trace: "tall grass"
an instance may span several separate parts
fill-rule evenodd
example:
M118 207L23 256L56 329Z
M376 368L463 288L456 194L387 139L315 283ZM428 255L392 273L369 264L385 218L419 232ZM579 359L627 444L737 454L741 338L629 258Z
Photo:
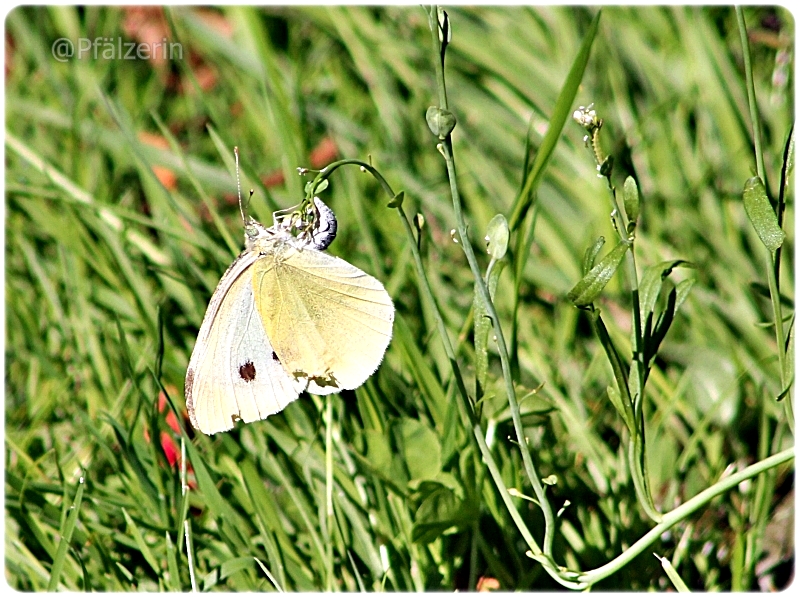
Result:
M5 536L6 580L16 590L390 591L505 589L766 590L788 586L793 568L793 413L794 193L788 146L793 119L793 20L782 8L669 7L561 8L448 8L446 17L419 7L124 8L18 7L6 19ZM182 379L210 293L242 245L232 150L239 146L244 189L256 189L249 210L261 221L302 199L305 182L296 167L320 168L339 159L360 159L367 167L343 166L330 173L325 198L340 220L333 252L383 281L397 308L393 340L379 371L362 388L327 399L304 395L279 415L210 437L194 433L185 416ZM94 39L180 43L181 54L166 60L126 60L91 49ZM634 316L642 295L670 322L647 364ZM603 122L596 159L571 111L591 103ZM590 274L627 235L633 220L635 241L603 275ZM90 45L83 55L57 61L52 44L60 38ZM432 135L425 117L432 105L436 117L456 116L456 129ZM627 419L623 376L639 371L644 392L632 391ZM623 198L629 176L638 190L639 218ZM773 219L784 234L778 251L763 239ZM608 178L597 174L606 155L614 159ZM441 61L444 23L453 32ZM492 256L483 241L492 220ZM661 272L678 259L693 265Z

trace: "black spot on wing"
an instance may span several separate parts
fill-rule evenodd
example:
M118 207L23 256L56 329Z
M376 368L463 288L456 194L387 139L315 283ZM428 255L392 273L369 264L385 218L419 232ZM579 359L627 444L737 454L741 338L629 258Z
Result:
M247 382L250 382L254 380L256 376L256 369L254 364L252 361L248 361L239 367L239 374L241 378Z

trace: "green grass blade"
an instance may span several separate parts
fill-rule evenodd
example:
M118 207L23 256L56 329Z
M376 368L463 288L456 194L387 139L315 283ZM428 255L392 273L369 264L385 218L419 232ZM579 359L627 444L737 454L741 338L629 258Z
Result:
M60 533L61 536L51 569L49 582L47 588L48 592L56 591L61 581L61 574L65 564L67 553L79 515L85 486L84 477L80 477L75 498L69 510L69 513L61 528Z

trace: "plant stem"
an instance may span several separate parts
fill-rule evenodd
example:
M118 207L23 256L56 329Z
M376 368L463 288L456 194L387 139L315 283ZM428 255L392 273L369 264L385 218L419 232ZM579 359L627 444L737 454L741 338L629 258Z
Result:
M765 185L765 189L768 188L763 160L763 154L761 142L761 135L755 93L750 53L746 27L743 14L743 10L741 6L735 6L735 12L742 46L746 85L750 113L753 129L753 139L757 170L757 173Z
M458 391L460 414L472 432L480 452L508 512L530 550L538 556L543 553L524 522L510 495L485 439L483 430L479 422L475 420L468 394L453 348L425 272L418 246L415 240L413 230L401 204L396 207L408 237L419 281L419 286L423 297L430 305L444 349L450 363ZM345 165L356 165L372 174L390 198L395 198L396 194L386 180L372 165L357 159L346 159L332 163L316 176L314 187L323 179L327 178L338 168ZM558 574L555 564L546 567L552 576Z
M489 471L512 518L522 534L525 541L534 553L541 553L541 550L531 534L513 503L489 449L479 422L475 420L467 390L457 363L454 351L426 276L420 255L416 244L413 240L413 232L409 221L402 207L397 207L411 241L410 244L414 258L421 289L433 312L444 348L450 362L458 389L458 394L461 399L459 403L461 414L472 429L476 441Z
M777 282L774 265L774 254L767 250L767 266L766 268L771 301L772 305L780 373L780 394L785 391L789 382L786 378L787 376L786 347L786 341L783 322L782 309L779 290L777 286ZM786 421L793 434L794 432L794 422L792 401L793 397L791 393L784 397L783 402L786 413Z
M662 521L619 556L610 562L594 570L580 574L577 579L585 588L602 580L617 572L651 545L667 530L710 502L714 498L726 492L744 481L771 469L794 458L794 448L792 447L752 465L739 472L719 481L668 513L662 515Z
M644 361L644 337L642 325L638 278L635 256L635 228L628 234L628 215L620 209L615 188L611 180L610 168L606 176L613 209L611 216L615 228L621 240L630 243L630 248L625 257L631 296L633 327L632 365L633 389L628 383L628 378L624 387L620 384L621 378L617 375L620 393L627 407L628 402L632 404L634 425L630 432L628 451L628 463L638 501L647 515L656 522L661 521L661 514L656 509L650 488L646 454L644 403L644 391L647 375L647 365ZM598 165L602 164L598 158Z
M334 521L333 502L332 498L333 490L333 402L331 398L332 394L327 394L325 402L325 416L326 434L325 438L326 446L325 460L326 464L326 507L325 518L326 550L326 591L329 592L333 591L333 582L334 578L333 565L333 527Z
M516 397L507 349L499 318L485 282L482 276L468 235L458 188L451 134L448 134L439 145L440 150L445 159L456 221L462 248L467 259L480 296L492 321L501 362L507 398L525 470L545 518L544 554L551 555L554 532L554 517L542 484L536 471L527 443ZM437 84L439 89L440 109L447 110L446 86L444 77L443 62L444 56L439 38L440 27L437 8L435 6L430 9L429 17L434 53L441 55L441 60L436 61Z
M742 7L737 5L735 9L742 48L744 63L745 78L751 121L757 174L763 183L768 195L768 183L763 158L760 121L755 91L750 52L746 26ZM781 384L779 392L783 393L787 388L787 379L786 346L778 281L779 257L767 249L767 274L772 304L779 363ZM790 429L794 431L792 396L790 394L784 398L784 407L786 411L786 419ZM782 209L780 200L778 213L779 221L782 220ZM783 198L783 185L784 181L782 176L781 184L780 197Z

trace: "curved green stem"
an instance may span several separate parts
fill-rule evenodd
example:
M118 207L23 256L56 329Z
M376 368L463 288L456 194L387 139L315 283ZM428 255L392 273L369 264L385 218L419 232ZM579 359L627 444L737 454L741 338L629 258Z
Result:
M731 476L721 480L698 494L673 510L663 515L661 522L657 525L619 556L610 562L594 570L580 574L577 578L578 582L587 587L617 572L651 545L667 530L677 523L683 520L718 496L733 488L743 481L754 477L772 468L794 459L794 448L792 447L758 462Z
M349 158L333 162L321 170L317 175L314 180L313 188L317 187L320 182L327 179L332 175L334 171L343 166L348 165L356 165L372 174L384 190L390 197L394 197L394 193L389 184L376 168L370 164L362 160Z

